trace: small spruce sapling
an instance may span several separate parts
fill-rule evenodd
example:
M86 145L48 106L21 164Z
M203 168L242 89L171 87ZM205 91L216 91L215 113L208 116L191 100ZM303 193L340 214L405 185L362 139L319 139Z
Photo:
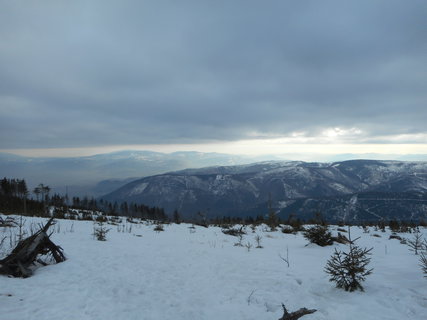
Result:
M424 274L426 274L423 276L427 278L427 254L423 252L420 255L420 262L421 268Z
M410 248L409 250L413 251L416 254L414 255L418 255L418 252L422 250L423 246L423 242L424 242L421 234L417 229L412 240L407 240L406 243Z
M425 276L423 276L427 278L427 242L425 239L423 243L421 249L423 250L420 254L420 265Z
M372 273L373 269L368 269L367 267L371 259L370 256L373 248L368 249L366 248L363 249L353 244L360 238L356 238L353 242L351 240L349 231L349 238L350 240L348 253L340 251L335 248L335 252L328 261L324 271L330 275L329 281L336 283L336 287L344 289L346 291L353 291L358 290L365 291L361 283L361 282L365 281L366 277Z
M94 232L93 234L98 241L106 241L106 235L110 230L111 229L107 229L102 221L98 222L94 225Z

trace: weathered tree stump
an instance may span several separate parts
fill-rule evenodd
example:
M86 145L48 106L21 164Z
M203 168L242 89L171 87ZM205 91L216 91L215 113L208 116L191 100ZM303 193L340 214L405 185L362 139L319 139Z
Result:
M52 217L40 230L31 236L19 242L13 250L7 257L0 261L0 274L3 274L15 277L21 277L25 278L31 276L32 272L30 266L39 260L36 258L40 255L45 255L50 254L57 263L62 262L66 260L62 248L56 245L51 241L47 232L53 221Z
M301 308L298 310L294 312L289 313L286 308L284 304L282 304L282 306L284 313L282 317L278 320L296 320L307 314L311 314L317 311L318 310L314 309Z

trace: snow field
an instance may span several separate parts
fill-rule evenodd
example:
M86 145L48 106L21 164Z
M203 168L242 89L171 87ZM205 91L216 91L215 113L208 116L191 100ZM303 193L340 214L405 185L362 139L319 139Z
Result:
M346 250L346 246L340 244L322 248L308 243L300 233L296 235L265 231L266 227L258 226L254 233L248 227L242 243L252 243L250 251L245 247L234 246L239 238L223 234L218 227L205 228L197 226L193 233L187 224L164 225L165 232L154 232L154 225L126 223L125 229L132 227L131 232L118 232L117 226L108 225L110 229L105 242L93 240L93 223L88 221L59 220L51 239L63 248L68 260L63 263L38 268L32 278L18 279L0 276L0 320L55 319L149 320L154 319L231 319L276 320L282 316L281 302L291 311L304 307L318 309L316 313L301 318L309 320L404 319L427 320L427 279L423 278L417 257L396 239L388 240L390 233L375 232L372 227L369 233L363 233L363 228L351 227L352 238L361 237L357 244L363 247L374 247L370 266L375 269L364 283L365 292L346 292L335 287L323 270L335 247ZM257 234L262 236L261 244L264 248L257 250L255 238ZM288 249L290 268L278 255L285 257ZM26 223L45 221L39 218L26 218ZM11 231L0 228L0 238ZM399 234L406 238L412 238L413 234ZM427 230L422 228L425 238L427 238ZM373 237L374 232L382 237Z

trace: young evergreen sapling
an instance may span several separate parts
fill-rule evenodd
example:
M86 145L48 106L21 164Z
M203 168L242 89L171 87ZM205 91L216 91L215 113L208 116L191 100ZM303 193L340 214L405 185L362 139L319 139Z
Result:
M427 254L423 253L421 253L420 256L420 263L422 270L425 275L423 276L427 278Z
M417 229L416 232L414 235L413 239L409 240L407 240L407 244L410 248L410 250L414 252L416 256L418 253L423 247L423 239L421 234Z
M328 261L324 271L330 275L329 281L336 283L336 287L344 289L346 291L353 291L358 290L365 291L361 283L365 280L366 276L370 275L373 269L368 269L367 267L371 259L370 256L373 248L368 249L366 248L363 249L353 244L358 238L351 242L350 235L349 236L350 241L348 253L340 251L335 248L335 252Z

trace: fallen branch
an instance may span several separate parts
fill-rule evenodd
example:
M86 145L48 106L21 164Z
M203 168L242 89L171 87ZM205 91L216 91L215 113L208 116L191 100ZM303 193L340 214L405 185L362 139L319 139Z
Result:
M350 240L344 235L339 232L338 231L338 236L336 237L332 237L332 240L335 242L343 244L353 244L353 241L356 241L354 240L352 241Z
M247 299L248 305L250 305L252 296L256 290L255 288L248 297Z
M294 312L289 313L286 308L284 304L282 304L282 306L284 313L282 317L278 320L296 320L307 314L311 314L317 311L316 309L312 309L302 308Z

